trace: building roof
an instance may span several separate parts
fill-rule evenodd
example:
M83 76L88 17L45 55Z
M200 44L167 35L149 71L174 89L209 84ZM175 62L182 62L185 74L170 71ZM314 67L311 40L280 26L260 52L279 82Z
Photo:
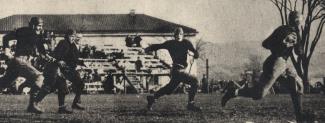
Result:
M53 31L56 33L62 34L64 31L70 28L75 29L83 33L94 34L103 34L126 33L151 33L155 34L168 33L172 33L175 27L183 27L185 35L194 35L198 33L197 30L186 26L174 23L144 14L43 14L23 14L21 15L15 15L9 16L0 20L0 33L6 33L15 29L28 25L30 18L35 16L40 17L44 20L44 28L47 30Z

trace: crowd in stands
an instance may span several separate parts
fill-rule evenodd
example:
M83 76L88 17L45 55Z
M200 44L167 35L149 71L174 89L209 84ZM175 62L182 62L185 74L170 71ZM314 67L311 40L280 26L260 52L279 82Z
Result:
M141 36L137 35L133 36L128 35L125 40L126 46L129 47L141 47L141 43L142 39Z
M96 46L90 46L87 44L82 48L80 49L81 57L81 58L88 59L120 59L124 58L124 50L122 49L120 49L117 51L106 54L104 50L105 49L98 50Z
M99 74L97 69L93 69L95 70L86 70L84 74L82 79L87 83L95 82L102 81L102 79L100 75L101 74Z
M85 58L100 59L106 59L107 57L107 56L104 51L104 49L99 50L98 51L96 46L89 46L87 43L81 50L81 58Z

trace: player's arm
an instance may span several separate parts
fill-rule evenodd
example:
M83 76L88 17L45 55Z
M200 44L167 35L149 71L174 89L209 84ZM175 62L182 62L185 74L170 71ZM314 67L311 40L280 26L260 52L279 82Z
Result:
M189 48L189 50L194 53L194 56L193 56L196 60L199 56L199 55L198 51L194 48L193 44L189 41L188 40L189 44L188 42Z
M276 29L271 35L262 42L262 46L267 49L271 49L271 47L275 45L275 42L273 42L277 40L276 36L277 38L278 33L278 29Z
M53 57L57 59L58 60L63 60L64 54L65 56L67 49L68 51L68 48L65 43L64 40L61 40L57 45L54 50L53 53Z
M286 26L281 26L279 27L273 31L273 33L267 38L262 42L262 46L267 49L272 49L272 48L277 46L285 44L283 42L284 38L285 39L287 31L288 31L288 27Z
M146 52L146 53L159 50L160 49L166 49L168 47L168 43L166 41L165 43L159 44L155 44L151 45L148 47L143 50Z
M16 32L12 31L14 32L11 32L7 34L3 37L3 47L4 53L7 57L12 58L13 57L11 53L10 54L9 43L10 40L15 40L16 38Z
M304 54L302 45L301 42L302 44L301 39L302 38L298 38L295 45L294 46L294 52L296 55L300 55Z
M59 65L62 67L66 66L65 65L65 62L63 60L64 56L67 52L68 48L65 42L63 41L65 40L61 40L55 48L53 52L53 57L57 60Z
M53 57L49 54L46 52L44 44L46 43L41 42L37 42L37 45L36 43L38 54L37 52L38 57L40 57L48 62L53 62L57 61L57 59Z

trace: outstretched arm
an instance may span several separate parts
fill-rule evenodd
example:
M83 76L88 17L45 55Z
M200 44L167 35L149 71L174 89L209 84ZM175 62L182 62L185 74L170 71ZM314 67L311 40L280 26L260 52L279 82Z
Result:
M151 45L148 47L143 50L146 52L146 53L159 50L160 49L165 49L169 46L166 45L169 45L165 42L166 43L159 44L155 44Z

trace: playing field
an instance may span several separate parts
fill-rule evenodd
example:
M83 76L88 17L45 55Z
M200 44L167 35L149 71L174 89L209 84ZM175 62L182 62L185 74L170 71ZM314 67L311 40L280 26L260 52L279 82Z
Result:
M0 122L11 122L15 123L20 122L83 122L151 122L167 122L171 123L180 122L184 123L197 122L221 123L230 122L245 122L249 121L254 122L274 122L272 123L286 122L294 119L290 97L287 95L271 95L260 101L253 101L249 99L238 98L238 99L231 100L225 109L221 109L220 104L221 94L198 94L197 99L197 105L202 106L204 112L200 113L190 112L186 110L187 95L183 94L178 94L162 97L154 106L154 111L145 111L146 101L146 95L84 95L82 98L83 104L87 107L85 111L74 111L74 114L57 114L57 98L54 94L45 98L45 99L42 105L45 109L45 113L41 114L32 114L25 111L28 101L28 96L24 95L0 95ZM313 110L317 115L317 120L320 122L325 122L325 98L321 95L304 95L304 102L305 110ZM73 95L69 95L67 99L67 104L71 105Z

